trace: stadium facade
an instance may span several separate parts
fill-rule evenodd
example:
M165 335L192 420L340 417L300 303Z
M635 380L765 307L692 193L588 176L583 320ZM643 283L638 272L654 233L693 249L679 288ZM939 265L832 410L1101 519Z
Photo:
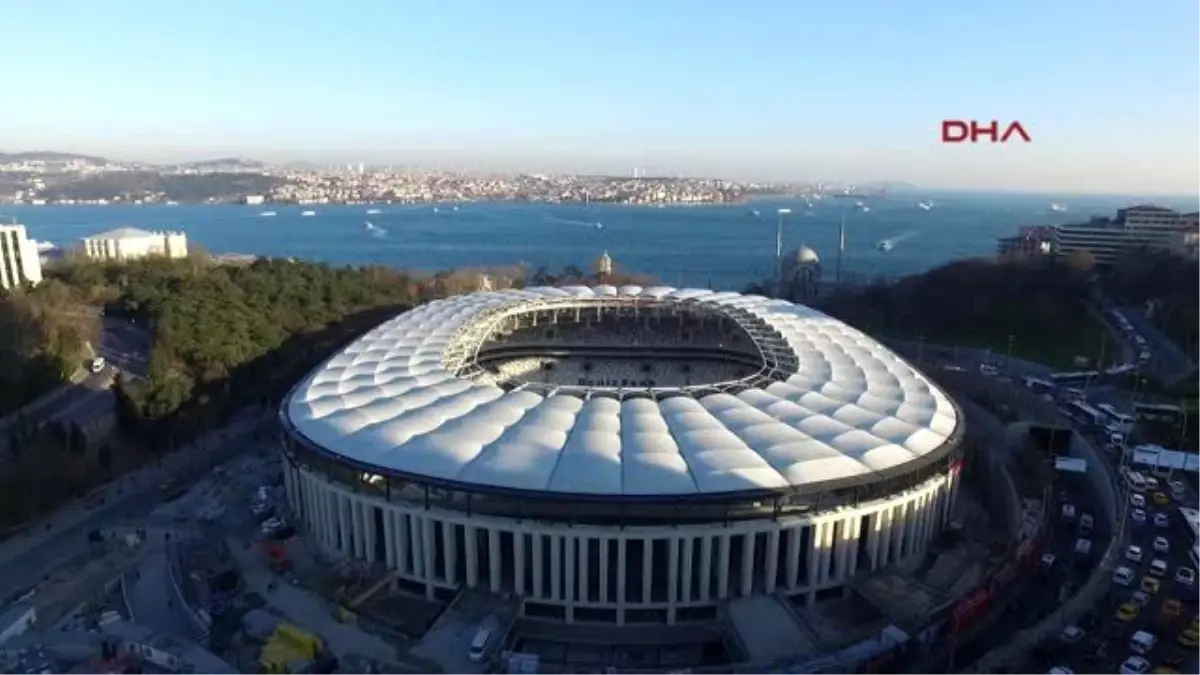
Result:
M670 623L715 618L721 602L755 593L801 595L809 601L842 593L851 577L920 554L946 522L957 492L963 422L955 403L912 366L864 334L811 308L762 297L689 289L596 286L482 292L436 301L395 317L360 338L296 385L281 407L288 500L312 540L330 556L385 564L404 588L448 599L464 585L523 596L525 615L574 621Z

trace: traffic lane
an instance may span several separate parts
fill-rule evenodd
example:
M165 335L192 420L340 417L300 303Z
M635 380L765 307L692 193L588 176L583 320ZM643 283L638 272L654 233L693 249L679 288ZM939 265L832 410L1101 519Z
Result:
M1156 375L1165 380L1185 378L1195 369L1195 365L1187 354L1175 343L1166 336L1137 310L1132 308L1121 308L1121 312L1129 321L1134 330L1144 338L1151 353L1150 364Z
M68 405L60 407L53 415L51 419L65 423L71 423L83 425L102 417L114 413L116 404L116 393L106 388L105 390L91 390L85 395L74 400Z
M146 374L153 345L153 335L143 328L128 321L117 319L105 319L98 352L108 361L123 370L140 377Z

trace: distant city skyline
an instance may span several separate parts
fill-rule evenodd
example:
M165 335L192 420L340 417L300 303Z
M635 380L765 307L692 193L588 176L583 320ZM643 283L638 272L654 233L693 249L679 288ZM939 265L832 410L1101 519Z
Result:
M68 0L51 4L7 3L4 13L6 59L0 66L8 103L0 109L0 149L76 152L129 161L172 162L236 156L278 163L405 165L455 170L585 173L710 176L737 180L861 182L891 180L933 188L1140 194L1196 194L1200 175L1200 66L1194 54L1200 5L1179 0L1151 4L1017 1L995 7L925 0L897 4L873 0L826 4L766 0L732 5L711 0L610 1L603 3L462 0L348 3L212 2L174 5L128 0L103 5ZM943 118L1018 120L1031 132L1031 144L941 145L939 124Z

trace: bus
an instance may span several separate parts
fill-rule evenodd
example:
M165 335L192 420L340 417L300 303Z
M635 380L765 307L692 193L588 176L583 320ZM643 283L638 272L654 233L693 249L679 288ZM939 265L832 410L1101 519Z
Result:
M1095 426L1099 426L1103 425L1106 419L1104 414L1081 401L1075 401L1068 404L1066 408L1067 414L1078 422Z
M1050 392L1056 389L1056 386L1052 383L1043 379L1027 376L1023 378L1023 383L1025 387L1035 393L1041 394Z
M1177 405L1167 404L1155 404L1135 403L1133 407L1137 417L1153 422L1168 423L1174 424L1183 422L1186 412L1183 408Z
M1136 371L1138 367L1132 364L1123 364L1105 369L1104 374L1111 377L1116 377L1128 374Z
M1185 522L1191 535L1192 544L1189 556L1195 568L1200 569L1200 511L1191 508L1181 507L1179 511Z
M1121 413L1113 406L1107 403L1101 403L1095 407L1106 416L1109 423L1124 433L1129 433L1135 425L1137 420L1134 416L1128 415Z
M1086 371L1082 372L1075 372L1055 373L1050 376L1051 381L1060 386L1065 386L1075 384L1081 384L1085 385L1099 376L1098 371Z

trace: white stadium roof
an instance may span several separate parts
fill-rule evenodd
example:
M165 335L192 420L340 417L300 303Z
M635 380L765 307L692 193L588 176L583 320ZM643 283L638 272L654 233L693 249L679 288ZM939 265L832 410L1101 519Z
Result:
M944 393L910 365L863 333L811 308L758 296L690 289L597 286L480 292L428 303L381 324L329 360L298 385L285 404L285 417L305 439L330 453L387 472L489 488L601 496L678 496L785 489L855 478L870 483L870 474L893 471L942 447L959 425L956 409ZM508 391L490 383L457 377L446 365L445 350L483 316L528 306L600 302L616 298L700 304L719 310L741 309L777 330L798 360L800 370L783 381L734 393L659 398L557 395L519 389Z

